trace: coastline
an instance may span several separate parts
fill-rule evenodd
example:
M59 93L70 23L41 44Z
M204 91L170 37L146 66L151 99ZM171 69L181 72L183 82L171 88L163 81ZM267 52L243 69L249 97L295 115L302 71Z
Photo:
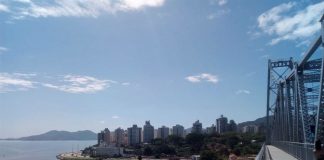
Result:
M88 156L82 156L81 153L69 152L65 153L62 153L56 156L56 159L61 160L95 160L95 158L92 158Z

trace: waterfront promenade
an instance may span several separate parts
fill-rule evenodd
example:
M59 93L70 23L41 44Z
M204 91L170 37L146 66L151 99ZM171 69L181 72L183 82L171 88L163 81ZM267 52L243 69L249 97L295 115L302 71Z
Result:
M93 158L88 156L84 156L80 154L82 153L68 152L70 153L63 153L55 157L60 160L99 160L99 158ZM136 160L139 158L135 157L131 157L133 158L107 158L107 160ZM142 160L155 160L155 159L149 158L147 158L143 157ZM168 158L159 158L161 159L156 159L157 160L168 160ZM192 159L187 159L182 158L182 159L179 160L190 160Z
M80 154L82 153L68 152L70 153L63 153L56 156L57 159L62 160L94 160L96 159L88 156L84 156Z

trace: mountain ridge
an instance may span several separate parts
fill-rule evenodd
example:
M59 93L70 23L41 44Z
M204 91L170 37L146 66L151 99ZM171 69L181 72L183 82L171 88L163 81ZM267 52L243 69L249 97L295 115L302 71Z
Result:
M35 135L17 138L13 138L1 139L4 140L14 140L33 141L39 141L54 140L52 141L58 140L56 141L63 140L96 140L97 138L97 134L89 130L84 130L72 132L68 131L66 131L53 130L37 135Z

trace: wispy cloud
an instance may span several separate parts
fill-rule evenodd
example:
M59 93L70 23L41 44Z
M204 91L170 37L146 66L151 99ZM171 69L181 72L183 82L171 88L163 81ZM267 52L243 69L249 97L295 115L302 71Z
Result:
M248 94L252 93L248 90L242 89L238 90L234 93L237 94Z
M115 81L109 80L103 80L97 79L93 77L88 76L72 75L67 75L63 77L63 84L59 84L57 85L48 83L44 83L43 86L50 88L56 89L62 91L70 93L93 93L104 90L105 88L110 87L111 82L112 83L116 83Z
M120 84L124 86L129 86L130 84L130 82L124 82Z
M0 12L9 12L10 11L8 7L8 6L5 5L0 3Z
M0 55L9 50L8 49L8 48L0 46Z
M36 82L33 81L29 79L30 78L25 75L21 75L20 73L15 73L11 74L7 73L0 73L0 93L4 93L14 91L29 90L27 89L35 88L35 86Z
M119 119L120 117L116 115L115 115L110 118L114 119Z
M129 10L137 10L142 9L146 7L159 7L163 5L165 0L120 0L120 4L117 4L117 6L120 6L116 8L118 11L119 7L120 9Z
M65 92L70 93L80 93L78 94L87 93L95 93L104 90L108 88L113 84L120 83L115 81L106 79L98 79L93 77L80 75L73 75L55 76L51 76L33 73L12 73L0 72L0 93L4 93L8 92L13 91L27 90L33 88L39 88L44 87L54 89ZM121 83L121 84L126 86L131 84L129 82Z
M187 76L185 79L190 82L195 83L204 82L202 81L213 83L215 84L219 82L219 80L217 76L215 75L213 75L209 73L204 73L197 75Z
M98 122L101 124L105 124L105 122L106 121L102 120Z
M13 19L23 19L27 17L32 17L36 18L43 17L97 17L105 13L110 13L112 14L118 12L137 11L152 7L159 7L164 5L165 0L53 0L46 2L39 1L35 0L19 0L14 2L8 3L8 5L12 8L11 12ZM16 6L15 3L20 3L19 7Z
M217 12L212 13L207 16L207 19L212 20L223 16L230 13L230 10L228 9L220 9L222 10L218 10Z
M210 0L210 3L213 4L219 4L217 5L222 6L226 4L227 4L228 0Z
M274 37L269 44L274 45L282 41L287 40L292 40L303 41L307 40L320 30L320 23L318 22L322 15L324 11L324 2L318 2L320 3L310 5L300 10L297 10L297 3L293 2L285 3L274 7L260 15L257 20L258 22L258 27L262 32L266 34Z
M21 77L30 79L31 78L32 78L38 75L35 73L12 73L13 76Z

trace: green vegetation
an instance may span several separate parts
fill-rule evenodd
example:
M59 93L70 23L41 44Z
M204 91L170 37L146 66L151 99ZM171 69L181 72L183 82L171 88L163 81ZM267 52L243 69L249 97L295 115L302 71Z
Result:
M200 159L203 160L218 160L220 159L218 154L217 153L217 152L209 150L205 150L201 152L200 157L201 155Z
M200 155L202 160L211 160L226 159L232 153L238 156L243 156L250 155L258 153L265 139L264 135L258 134L250 134L236 133L232 132L234 133L216 134L209 135L205 134L188 134L185 138L174 136L170 136L166 139L161 139L159 138L152 140L151 144L146 144L141 147L137 149L136 153L146 156L151 156L157 158L168 156L173 156L188 157L192 155Z

